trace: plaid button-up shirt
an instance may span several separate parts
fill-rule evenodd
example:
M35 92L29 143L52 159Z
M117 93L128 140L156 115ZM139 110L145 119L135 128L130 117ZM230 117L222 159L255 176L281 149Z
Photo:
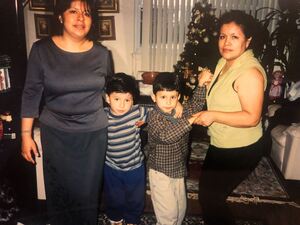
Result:
M149 113L147 130L148 128L148 145L147 149L149 152L148 164L150 168L163 173L172 178L181 178L186 176L186 167L188 151L189 132L192 128L187 119L193 114L202 110L205 103L205 88L196 88L193 96L187 103L183 105L184 109L182 118L174 119L160 111L158 107Z

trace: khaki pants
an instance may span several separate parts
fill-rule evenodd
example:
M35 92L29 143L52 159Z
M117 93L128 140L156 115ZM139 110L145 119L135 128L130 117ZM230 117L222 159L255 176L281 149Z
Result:
M186 194L185 187L184 178L171 178L160 172L150 169L149 172L149 176L151 195L152 202L154 209L157 221L156 225L181 225L185 215L186 209Z

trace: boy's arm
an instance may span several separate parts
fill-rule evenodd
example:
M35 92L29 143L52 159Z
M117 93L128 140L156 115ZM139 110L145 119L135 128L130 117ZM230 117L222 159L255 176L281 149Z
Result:
M197 87L194 92L191 99L189 99L187 103L184 106L184 115L187 117L191 116L191 115L196 113L202 110L206 102L206 87L204 86L200 87Z
M139 104L140 117L140 121L139 119L135 124L137 127L141 127L146 123L148 115L149 115L149 112L153 110L154 106L154 105L143 104Z
M206 88L210 83L212 79L213 75L210 71L209 69L205 68L199 73L198 78L198 86L195 90L191 99L187 104L185 107L186 107L185 115L187 116L191 116L193 114L202 110L205 104L206 90Z

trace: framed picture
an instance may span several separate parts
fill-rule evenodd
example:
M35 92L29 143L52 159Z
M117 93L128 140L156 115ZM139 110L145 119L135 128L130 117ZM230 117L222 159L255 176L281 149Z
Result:
M30 10L45 11L53 11L55 3L55 0L29 0L29 6Z
M11 88L11 85L9 75L8 68L0 68L0 92L4 92Z
M51 15L34 14L35 25L36 33L36 38L40 39L41 38L48 37L51 33L51 21L52 15Z
M97 11L101 13L101 12L104 13L118 13L119 11L119 0L96 0L96 5Z
M116 40L115 27L115 23L114 16L99 16L99 20L98 25L99 26L98 33L98 39L99 41L106 40Z

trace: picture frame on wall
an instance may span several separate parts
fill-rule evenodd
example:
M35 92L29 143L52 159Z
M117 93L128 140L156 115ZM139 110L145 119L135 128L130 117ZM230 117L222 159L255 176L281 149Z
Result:
M98 39L99 41L108 40L116 40L115 23L114 16L99 16L98 27L99 25L98 34Z
M46 37L50 36L51 32L51 21L52 15L38 14L34 14L35 27L36 31L36 38L40 39Z
M11 87L10 79L9 74L8 68L1 68L0 66L0 93L3 92L4 92L8 91Z
M119 13L119 0L96 0L96 7L98 12L101 13Z
M41 11L53 11L55 3L55 0L29 0L29 6L30 10Z

